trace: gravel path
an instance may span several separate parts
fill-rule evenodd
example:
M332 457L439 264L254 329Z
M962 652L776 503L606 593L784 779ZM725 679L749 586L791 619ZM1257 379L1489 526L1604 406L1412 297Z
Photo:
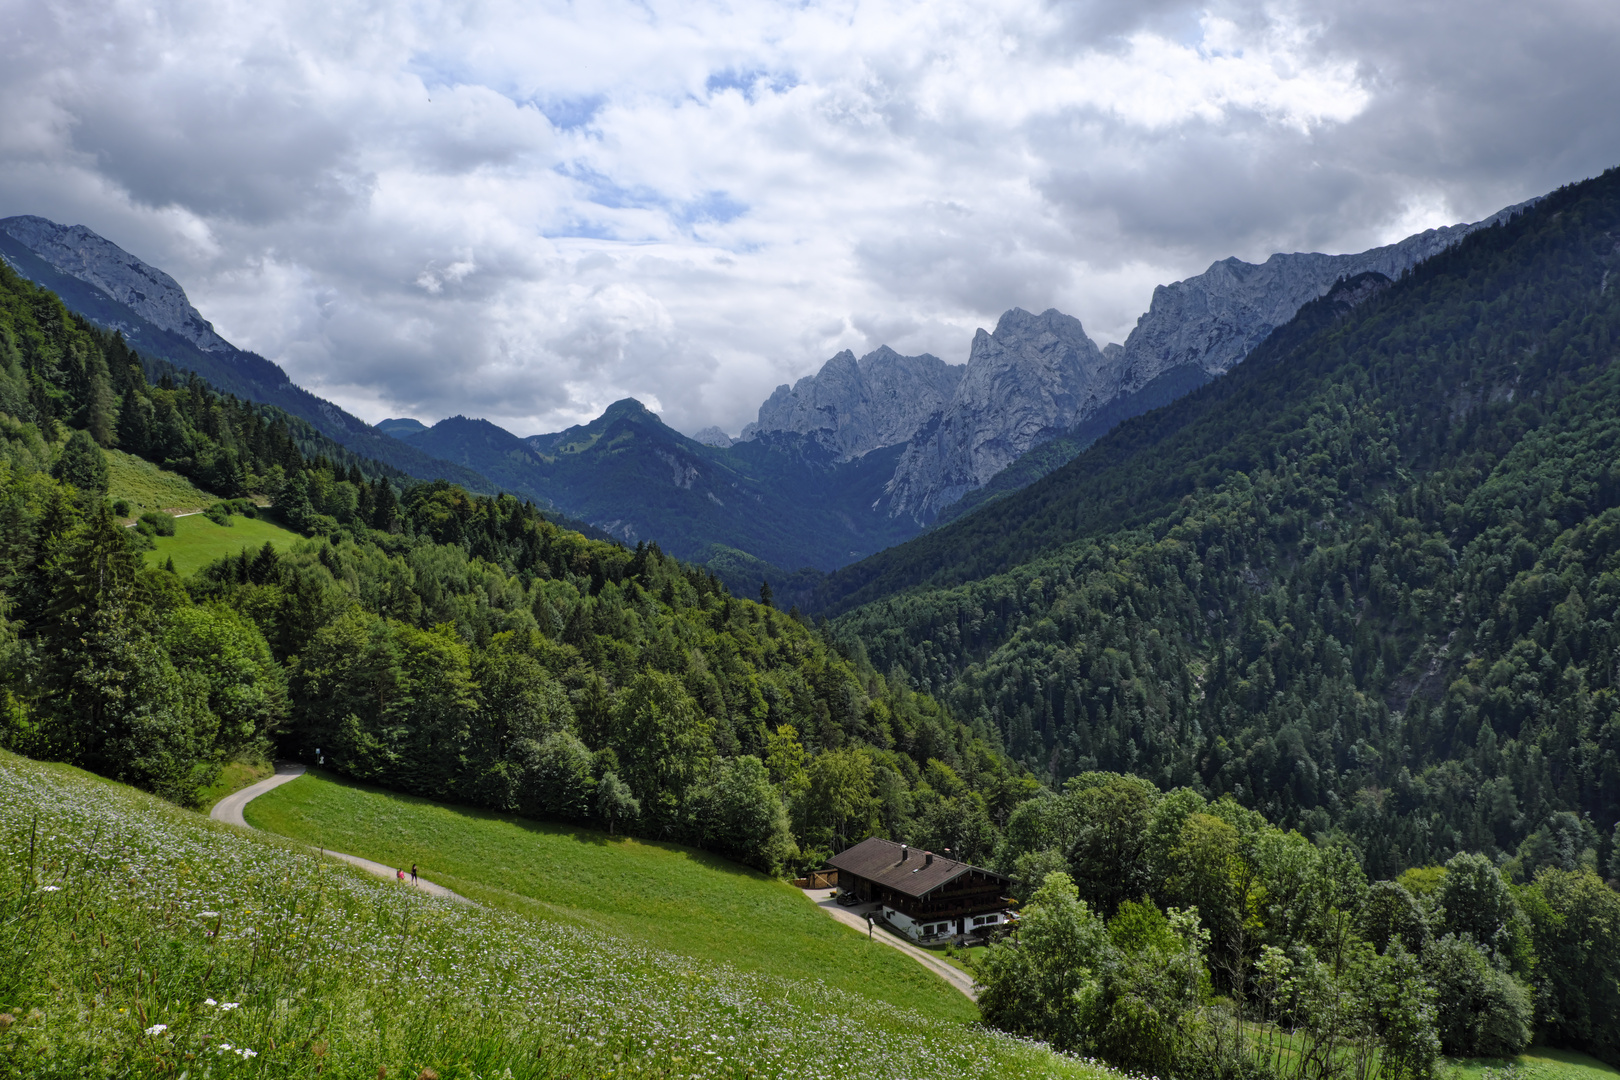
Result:
M304 774L305 766L296 764L278 765L275 775L234 793L217 802L210 814L211 819L247 828L252 828L245 820L243 810L249 802L261 795ZM356 866L385 879L395 879L399 869L356 856L319 848L322 855L329 856ZM439 885L419 879L415 887L431 895L442 897L470 905L471 901Z
M872 939L895 948L938 975L969 998L976 1001L973 977L930 952L914 945L879 923L873 923L872 928ZM836 920L864 933L868 932L866 913L875 913L879 905L870 904L847 908L841 906L828 896L829 888L801 890L807 898Z

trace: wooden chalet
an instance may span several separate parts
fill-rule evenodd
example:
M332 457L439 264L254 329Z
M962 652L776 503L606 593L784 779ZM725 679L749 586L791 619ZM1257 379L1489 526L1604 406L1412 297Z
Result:
M839 892L851 894L861 903L879 903L882 916L895 928L918 941L981 933L991 927L1008 921L1006 895L1010 879L991 871L874 836L829 859L829 865L836 869Z

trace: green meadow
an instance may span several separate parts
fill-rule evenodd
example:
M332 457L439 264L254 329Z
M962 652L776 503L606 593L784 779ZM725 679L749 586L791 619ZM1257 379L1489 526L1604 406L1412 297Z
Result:
M600 832L439 804L354 783L313 771L249 803L244 816L257 828L397 866L419 865L423 875L471 898L512 910L594 929L692 958L783 977L814 979L847 994L860 995L952 1022L976 1020L978 1011L963 995L893 948L873 943L814 908L793 886L692 848L610 836Z
M236 555L245 547L255 551L268 541L280 549L286 549L301 538L298 534L265 519L231 516L229 526L221 526L199 513L175 519L176 534L171 537L155 537L156 548L145 553L144 557L148 565L160 566L172 557L176 572L183 576L191 574L222 557Z
M1616 1080L1620 1071L1588 1055L1574 1051L1535 1046L1511 1059L1456 1059L1449 1061L1451 1080Z
M786 961L779 976L656 947L590 927L588 905L566 920L500 889L438 875L482 901L471 907L433 898L328 860L295 842L226 826L69 766L40 764L0 751L0 1049L0 1075L38 1077L285 1077L313 1080L431 1077L446 1080L675 1077L780 1080L809 1076L1106 1080L1116 1073L1044 1048L828 983ZM777 897L796 898L762 879L696 865L676 850L640 851L608 839L556 837L580 856L580 874L555 886L565 896L589 882L618 888L628 905L678 911L681 888L714 898L728 876L769 922ZM516 832L488 841L470 827L460 834L478 847L463 858L522 856ZM347 789L313 779L287 786L329 793ZM598 901L600 921L628 926L627 916L607 917L612 898ZM783 942L786 959L803 956L803 945ZM797 896L803 914L832 923ZM626 867L617 874L604 869L616 854ZM640 879L648 870L665 878L661 886Z
M140 457L115 449L107 448L103 450L109 469L108 496L114 500L122 499L130 503L133 518L144 512L161 512L172 513L200 511L218 500L218 496L207 493L184 478Z

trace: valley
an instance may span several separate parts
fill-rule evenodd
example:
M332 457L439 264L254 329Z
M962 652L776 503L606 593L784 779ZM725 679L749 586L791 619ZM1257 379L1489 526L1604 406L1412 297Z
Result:
M489 911L464 915L377 899L376 882L302 875L262 836L228 857L180 811L82 774L7 756L10 897L28 919L56 918L48 949L7 979L10 1052L44 1054L64 1076L96 1055L164 1073L229 1023L186 1002L216 996L193 971L218 940L139 889L230 862L272 866L231 893L243 912L283 911L290 934L331 895L366 927L348 955L377 957L388 940L495 1001L466 1037L365 1021L412 986L251 947L238 984L265 1018L246 1045L258 1056L339 1033L342 1074L382 1061L435 1070L463 1060L550 1076L580 1060L631 1075L689 1065L700 1076L807 1067L780 1046L790 1029L848 1068L926 1039L943 1049L918 1070L1040 1075L1113 1066L1141 1075L1436 1078L1446 1056L1513 1061L1536 1044L1620 1061L1620 833L1614 685L1620 302L1608 287L1620 224L1620 172L1553 192L1488 225L1335 278L1258 338L1131 383L1125 346L1099 349L1067 315L1010 310L960 372L932 357L837 356L827 376L774 397L747 439L687 440L631 399L586 426L524 439L468 418L387 428L425 458L494 473L481 492L366 456L286 409L216 389L0 266L0 503L7 541L0 549L0 742L29 759L60 760L187 807L217 798L226 769L245 779L273 754L327 765L251 804L252 823L307 843L426 867ZM901 956L828 921L783 881L865 841L991 882L1018 931L975 955L976 1007ZM33 868L45 864L142 939L169 942L173 964L86 966L89 942ZM821 521L839 517L838 544L899 538L858 528L899 491L930 531L843 566ZM40 864L22 854L21 807L40 807L71 845ZM885 445L915 414L831 406L904 389L928 433ZM120 825L138 804L189 862L172 863ZM1225 264L1207 281L1275 285L1298 260L1276 259L1263 274ZM498 924L528 951L519 974L476 939ZM594 524L581 533L536 504L563 489ZM73 997L67 1036L15 1023ZM756 592L751 584L806 549L824 561ZM93 884L73 868L119 861L143 871ZM323 1004L278 1013L268 1005L314 985ZM582 1040L582 1018L604 1001L621 1017ZM117 976L128 1023L97 1021ZM722 1032L727 1046L689 1058L696 1030ZM924 458L941 486L896 486ZM444 990L446 1015L472 1015L472 999ZM938 511L982 491L958 518ZM1014 417L982 426L982 404Z

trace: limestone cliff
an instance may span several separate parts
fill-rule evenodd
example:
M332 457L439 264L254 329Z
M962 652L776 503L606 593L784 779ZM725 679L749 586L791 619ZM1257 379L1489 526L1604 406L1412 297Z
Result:
M904 443L942 411L962 378L964 367L949 365L932 355L904 356L885 346L857 360L848 349L831 358L816 375L803 377L791 387L783 383L760 408L757 421L744 429L743 440L762 432L792 432L810 436L845 461L858 457L878 448Z

